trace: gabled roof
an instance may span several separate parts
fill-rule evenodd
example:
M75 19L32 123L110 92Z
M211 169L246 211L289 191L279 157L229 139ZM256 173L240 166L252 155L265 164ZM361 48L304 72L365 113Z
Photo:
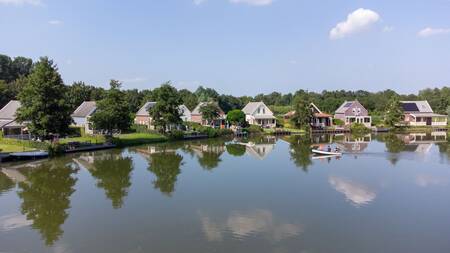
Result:
M219 109L222 115L224 113L223 111L220 107L217 102L200 102L194 109L191 113L191 114L195 115L199 115L201 114L200 109L200 108L208 104L214 103L215 104L216 104Z
M250 102L241 110L246 114L253 114L262 104L264 107L268 107L262 102Z
M155 103L157 102L146 102L138 111L136 114L138 116L149 116L149 114L148 110L157 104Z
M149 109L155 106L156 104L156 102L146 102L138 111L136 114L136 116L150 116L149 111ZM180 116L187 116L191 113L189 109L183 104L181 105L178 106L178 107L182 115Z
M96 102L94 101L84 101L72 114L71 116L74 117L87 117L94 113L97 108L96 106Z
M345 113L349 108L355 104L355 103L361 105L364 109L364 106L363 106L356 100L352 101L344 101L344 103L334 112L337 113Z
M16 118L16 112L19 107L20 109L21 104L20 101L16 100L10 100L0 111L0 119L13 120Z
M401 101L402 106L404 111L407 112L430 113L433 113L433 111L431 107L427 101L425 100L423 101Z

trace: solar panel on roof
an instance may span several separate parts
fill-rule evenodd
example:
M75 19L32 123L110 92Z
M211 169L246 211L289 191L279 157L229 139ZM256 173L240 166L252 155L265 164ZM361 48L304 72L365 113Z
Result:
M354 103L351 102L349 102L345 104L344 107L348 107L352 105Z
M404 111L419 111L418 107L417 107L416 103L403 103L402 106Z

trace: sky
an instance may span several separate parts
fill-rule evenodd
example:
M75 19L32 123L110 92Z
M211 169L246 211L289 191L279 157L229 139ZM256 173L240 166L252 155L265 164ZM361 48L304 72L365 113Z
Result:
M450 86L450 0L374 0L370 1L354 0L308 0L135 0L129 1L107 0L0 0L0 54L29 57L35 60L42 56L47 56L55 61L66 84L78 81L107 88L110 78L123 81L123 88L152 89L167 81L171 81L174 86L194 90L200 85L213 88L222 93L236 95L253 95L275 91L285 93L303 89L313 91L344 89L377 91L390 88L402 93L414 93L423 88Z

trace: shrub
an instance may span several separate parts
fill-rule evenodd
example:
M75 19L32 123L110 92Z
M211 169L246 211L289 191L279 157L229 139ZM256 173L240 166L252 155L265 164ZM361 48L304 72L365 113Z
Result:
M171 140L180 140L184 138L184 132L179 130L172 130L172 131L168 133L167 137Z
M50 157L56 156L64 154L65 150L65 146L58 143L54 143L48 146L48 153Z
M369 129L364 125L361 123L355 123L351 125L350 129L352 133L365 133L370 132L370 129Z
M334 118L333 120L333 124L339 126L343 126L345 124L344 121L343 121L340 119Z
M251 133L262 133L263 131L263 130L260 126L256 125L250 125L248 128L244 129L246 132Z

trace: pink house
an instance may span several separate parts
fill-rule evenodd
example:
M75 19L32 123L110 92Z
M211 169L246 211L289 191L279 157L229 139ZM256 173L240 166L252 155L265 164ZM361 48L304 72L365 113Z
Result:
M366 126L367 127L371 127L371 116L369 116L367 109L356 100L354 101L345 101L336 111L334 117L341 120L346 124L344 125L350 125L354 123L360 123Z

